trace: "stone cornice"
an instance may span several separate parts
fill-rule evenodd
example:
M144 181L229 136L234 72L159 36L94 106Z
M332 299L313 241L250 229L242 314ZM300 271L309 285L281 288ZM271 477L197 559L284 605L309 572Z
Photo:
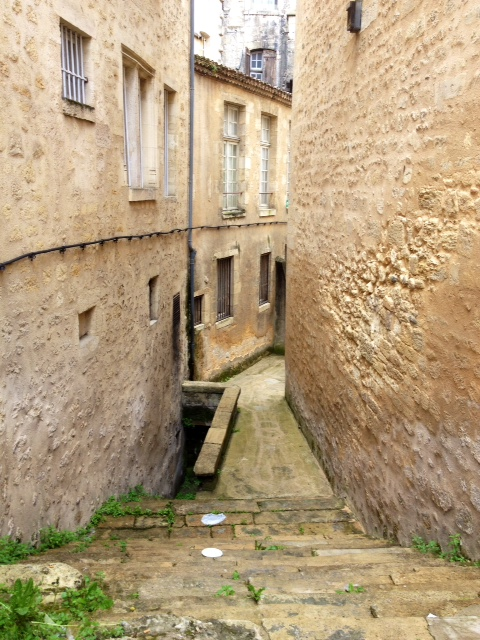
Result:
M242 88L255 94L275 100L286 105L291 106L293 96L289 93L274 87L264 82L255 79L235 70L203 57L195 55L195 72L201 75L208 76L221 82L225 82Z

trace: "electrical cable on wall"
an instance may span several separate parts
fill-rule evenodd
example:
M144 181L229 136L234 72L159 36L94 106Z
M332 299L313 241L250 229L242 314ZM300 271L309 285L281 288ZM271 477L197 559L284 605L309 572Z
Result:
M283 225L288 224L284 221L272 221L268 222L263 222L240 224L235 224L212 226L205 225L196 227L178 228L167 231L157 231L149 233L117 236L86 242L83 242L60 246L42 250L32 251L0 263L0 271L5 271L6 268L18 262L28 259L32 261L39 255L58 252L63 255L67 250L78 249L85 250L86 247L98 245L103 246L107 243L113 242L115 244L120 240L126 240L130 242L135 239L142 240L147 238L151 238L199 230L217 230L257 226L276 225Z

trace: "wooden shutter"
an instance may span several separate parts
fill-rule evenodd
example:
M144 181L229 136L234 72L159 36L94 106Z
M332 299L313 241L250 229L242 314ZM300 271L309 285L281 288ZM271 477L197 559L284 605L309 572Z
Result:
M264 66L263 77L263 81L274 86L277 84L276 79L276 51L272 50L263 50L263 60Z
M245 50L245 69L244 73L247 75L250 75L250 70L251 58L250 51L247 47Z

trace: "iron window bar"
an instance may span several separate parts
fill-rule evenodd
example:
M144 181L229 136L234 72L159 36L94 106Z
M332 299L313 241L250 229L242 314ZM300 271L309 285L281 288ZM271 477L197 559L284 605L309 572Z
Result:
M86 104L86 84L89 79L85 76L84 69L83 36L61 24L61 50L62 64L63 98L69 99L82 104Z

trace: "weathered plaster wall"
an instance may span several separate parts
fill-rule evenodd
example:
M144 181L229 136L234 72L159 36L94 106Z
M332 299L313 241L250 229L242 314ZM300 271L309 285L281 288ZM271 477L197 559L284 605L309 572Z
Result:
M358 36L347 33L344 5L328 0L314 9L304 0L300 1L293 120L293 200L289 238L287 337L288 397L337 491L347 493L370 532L394 537L407 544L415 533L447 544L449 534L460 533L467 553L480 557L480 347L479 280L480 164L478 55L480 12L475 1L364 0L364 28Z
M203 295L203 325L196 330L196 379L209 379L273 345L275 312L275 258L285 256L286 225L270 224L287 221L286 199L289 125L291 106L275 99L256 94L241 86L197 73L195 81L195 159L194 226L207 225L220 225L225 227L263 222L268 224L260 227L209 229L194 231L194 246L197 251L195 281L196 295ZM224 108L226 102L239 106L242 111L240 132L241 138L241 150L239 159L242 211L233 216L223 213L223 146ZM272 117L271 172L272 209L264 210L259 208L260 174L260 129L262 113ZM233 318L217 323L217 259L233 256L234 266L233 301ZM270 271L270 300L268 305L259 305L260 254L271 252ZM240 81L252 82L239 74Z
M181 384L183 377L183 340L177 357L172 342L172 297L179 292L184 309L187 259L185 235L145 239L45 255L10 266L0 273L0 435L3 449L0 464L0 533L27 538L49 523L70 529L85 523L102 500L141 482L149 489L169 494L177 479L181 439ZM15 0L2 3L2 32L0 38L0 207L1 213L0 258L2 262L26 252L117 235L143 233L187 226L186 188L188 119L188 1L168 0L164 2L84 2ZM122 44L154 68L156 134L151 143L157 148L159 177L163 172L163 84L176 91L175 129L177 188L175 197L164 198L160 177L155 201L129 203L128 188L124 183L123 150ZM60 64L60 20L89 35L87 61L90 116L95 122L65 115ZM150 322L148 280L158 275L158 321ZM79 314L94 306L89 336L79 340Z
M274 49L277 53L277 74L275 86L285 89L287 83L293 76L295 34L294 25L294 18L296 11L296 0L279 0L276 7L258 0L224 0L224 26L222 63L232 68L248 73L245 67L245 49Z

